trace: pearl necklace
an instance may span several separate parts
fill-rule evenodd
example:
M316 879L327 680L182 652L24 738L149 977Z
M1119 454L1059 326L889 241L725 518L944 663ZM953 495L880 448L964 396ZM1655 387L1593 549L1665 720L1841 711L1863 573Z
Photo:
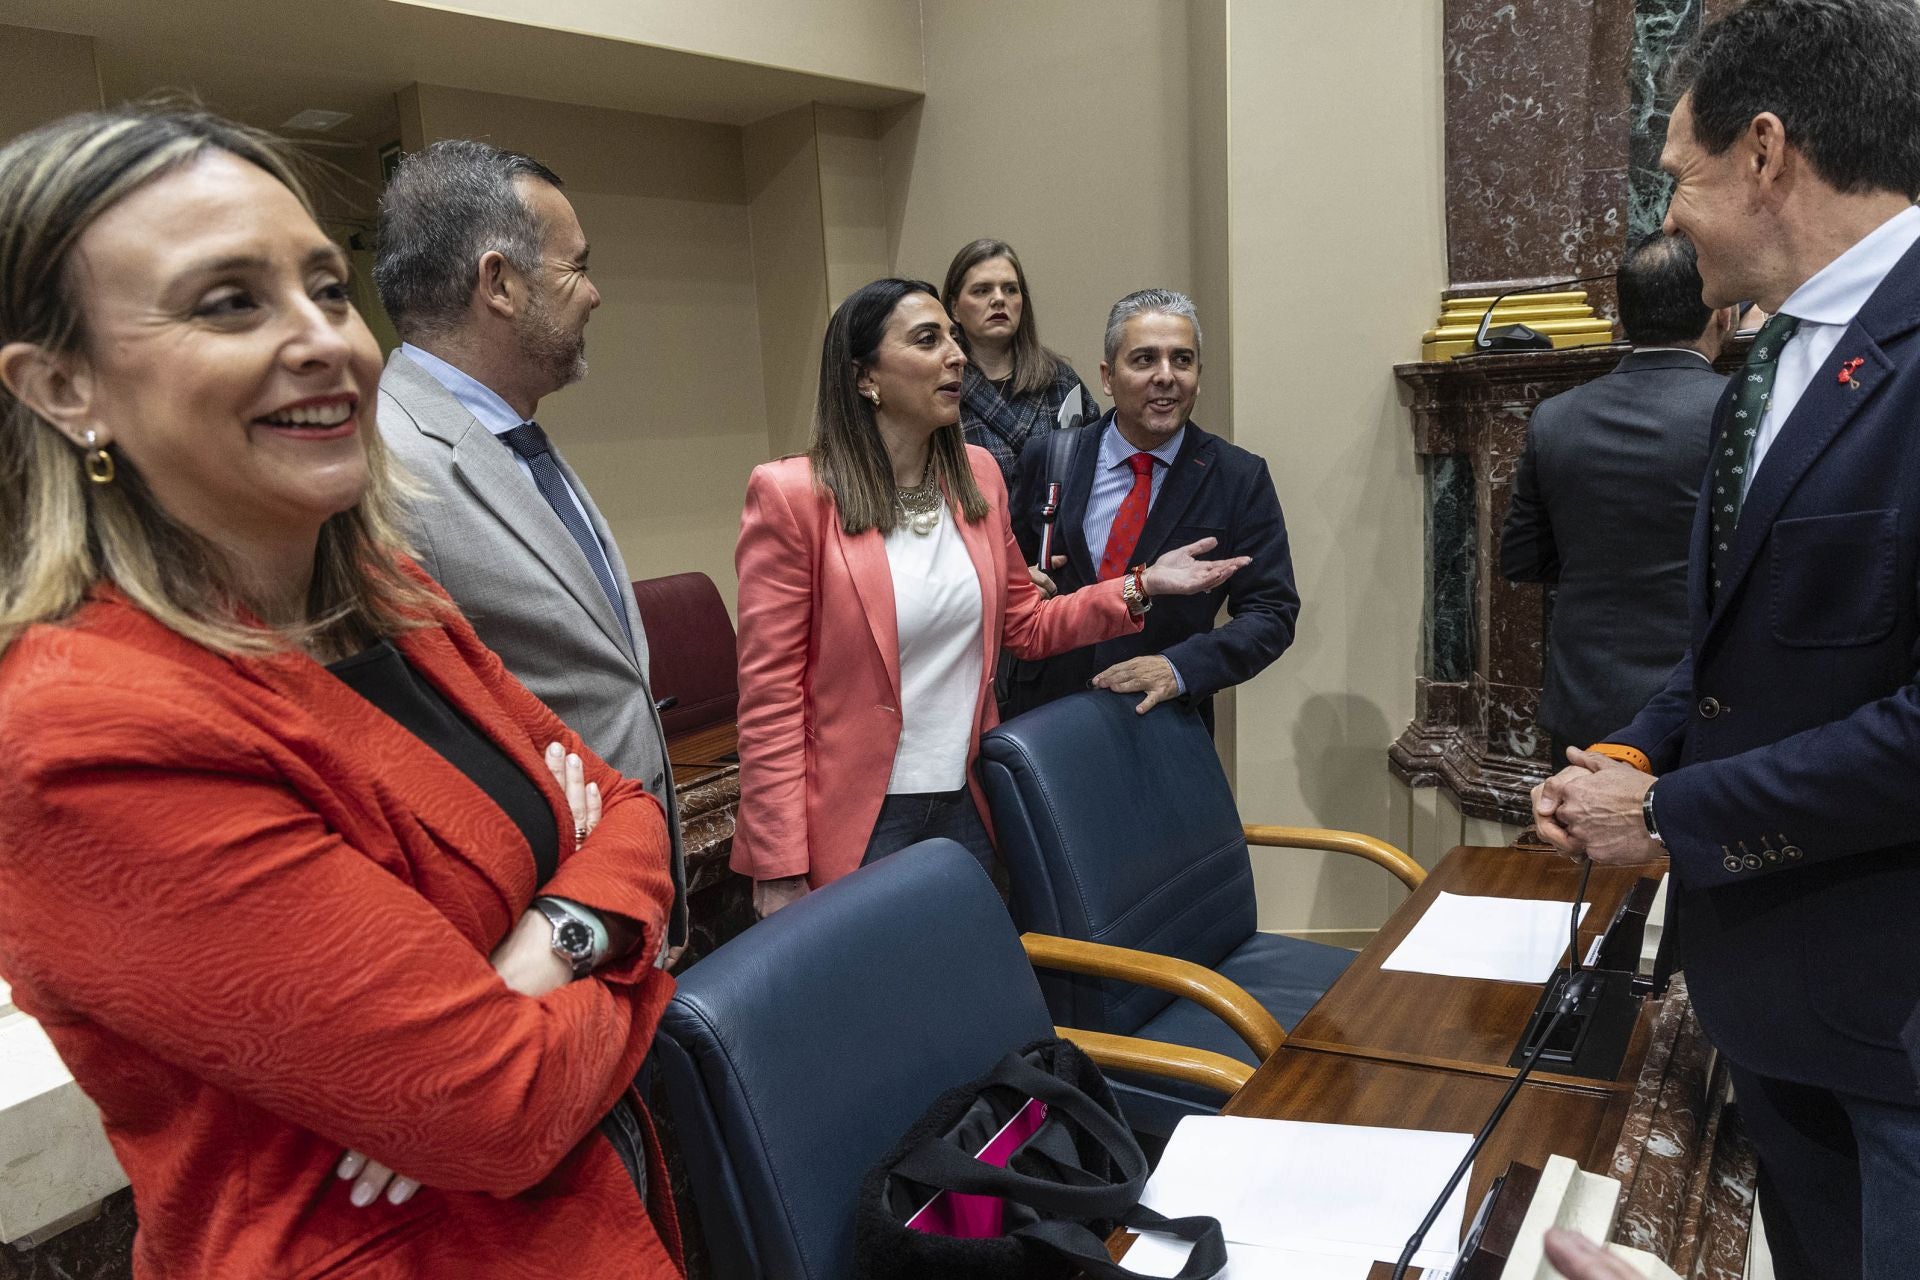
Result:
M922 483L913 489L896 489L896 504L904 521L916 535L929 536L939 525L944 502L943 497L933 477L933 460L929 458Z

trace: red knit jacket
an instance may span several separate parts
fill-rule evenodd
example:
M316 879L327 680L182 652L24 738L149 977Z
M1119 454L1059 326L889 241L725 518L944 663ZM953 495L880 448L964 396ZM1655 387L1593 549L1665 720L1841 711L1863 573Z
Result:
M0 661L0 971L98 1107L137 1201L137 1277L677 1276L678 1237L668 1209L656 1234L615 1152L594 1126L631 1084L673 983L651 965L672 896L661 805L612 771L514 679L459 617L396 638L408 661L539 784L555 814L561 863L544 886L519 828L454 766L305 656L227 659L183 638L105 588L67 624L31 627ZM637 921L645 936L628 959L537 999L510 992L486 957L540 891ZM580 753L605 796L603 823L576 849L566 803L540 758L553 739ZM354 1208L332 1169L349 1146L425 1184L408 1204Z

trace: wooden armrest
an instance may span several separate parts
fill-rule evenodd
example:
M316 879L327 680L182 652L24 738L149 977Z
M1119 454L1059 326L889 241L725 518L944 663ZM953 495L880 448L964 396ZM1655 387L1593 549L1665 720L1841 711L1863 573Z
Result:
M1125 980L1160 989L1195 1001L1227 1023L1264 1062L1285 1040L1286 1031L1265 1007L1238 985L1205 967L1177 958L1092 942L1027 932L1020 938L1031 962L1038 967Z
M1072 1042L1102 1068L1135 1071L1193 1083L1232 1095L1254 1074L1254 1067L1216 1052L1145 1039L1055 1026L1055 1034Z
M1248 825L1243 828L1246 840L1253 845L1320 850L1350 854L1364 858L1389 870L1411 890L1419 890L1427 873L1405 853L1381 840L1359 833L1317 828L1265 825Z

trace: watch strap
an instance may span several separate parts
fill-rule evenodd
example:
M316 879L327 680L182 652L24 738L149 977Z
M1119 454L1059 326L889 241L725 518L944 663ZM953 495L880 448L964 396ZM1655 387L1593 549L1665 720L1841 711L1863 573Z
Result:
M535 899L532 905L546 918L553 929L552 950L571 965L576 978L591 972L605 960L611 949L610 936L605 925L596 914L578 904L559 898L543 896ZM586 931L590 941L585 952L577 952L563 944L562 933L568 925L575 925Z

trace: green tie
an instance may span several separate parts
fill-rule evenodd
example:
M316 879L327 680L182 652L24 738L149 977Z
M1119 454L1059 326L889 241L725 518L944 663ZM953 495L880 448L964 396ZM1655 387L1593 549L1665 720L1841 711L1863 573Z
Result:
M1726 427L1716 445L1711 478L1711 532L1709 552L1709 571L1715 593L1721 589L1720 566L1733 541L1744 499L1749 464L1760 424L1769 402L1782 348L1796 331L1798 319L1777 313L1760 329L1741 372Z

